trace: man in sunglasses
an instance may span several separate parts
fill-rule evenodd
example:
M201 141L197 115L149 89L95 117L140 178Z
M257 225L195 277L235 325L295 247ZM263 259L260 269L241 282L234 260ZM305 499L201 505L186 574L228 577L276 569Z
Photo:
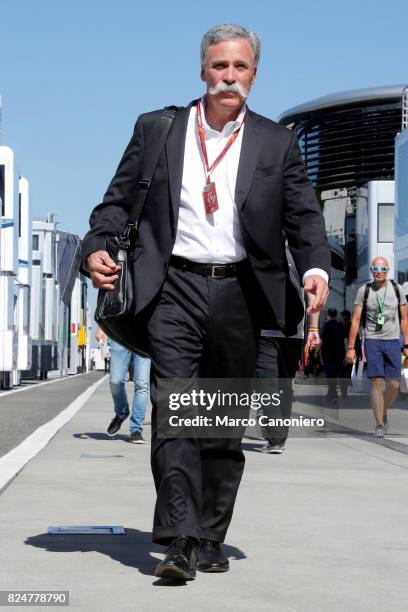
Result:
M348 348L345 361L352 363L356 360L355 345L360 326L364 328L365 348L368 376L372 382L370 399L376 423L374 437L383 438L388 429L387 412L398 394L401 371L401 360L400 331L403 336L403 354L408 357L408 323L405 294L402 287L393 281L388 280L389 262L383 257L375 257L370 267L374 282L361 286L357 292L348 342ZM384 390L384 380L386 384Z

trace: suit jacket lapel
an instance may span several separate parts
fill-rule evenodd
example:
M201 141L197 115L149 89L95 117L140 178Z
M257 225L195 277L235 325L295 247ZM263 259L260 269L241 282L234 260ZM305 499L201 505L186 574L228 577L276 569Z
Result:
M259 118L249 110L245 124L242 141L235 192L235 201L238 208L242 208L245 202L252 180L253 174L256 168L261 149L262 139L262 132L259 126Z
M180 201L185 146L187 126L191 107L197 101L193 101L188 106L181 110L175 118L165 145L167 161L170 190L171 202L174 220L178 219L177 218Z

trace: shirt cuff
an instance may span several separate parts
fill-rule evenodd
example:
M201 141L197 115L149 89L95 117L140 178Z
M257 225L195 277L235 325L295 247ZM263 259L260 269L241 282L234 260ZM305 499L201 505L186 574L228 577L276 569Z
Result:
M328 285L328 282L329 278L327 273L323 270L319 268L313 268L306 271L303 276L302 282L304 283L305 280L308 276L313 275L318 275L322 277Z

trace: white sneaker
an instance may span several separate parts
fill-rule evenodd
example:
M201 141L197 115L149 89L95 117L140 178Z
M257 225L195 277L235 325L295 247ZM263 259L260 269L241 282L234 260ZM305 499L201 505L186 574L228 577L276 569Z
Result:
M273 444L269 442L268 442L260 449L259 449L261 453L268 454L282 454L285 448L285 443L277 444Z
M375 428L374 434L373 434L375 438L383 438L384 436L385 431L383 425L377 425Z

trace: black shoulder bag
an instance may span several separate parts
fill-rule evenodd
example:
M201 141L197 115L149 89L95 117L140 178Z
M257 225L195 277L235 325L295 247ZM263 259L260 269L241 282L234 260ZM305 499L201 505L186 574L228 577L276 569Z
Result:
M115 282L113 290L99 290L94 318L102 330L112 339L128 349L143 355L147 355L147 350L140 341L141 331L137 324L133 306L135 299L132 272L129 268L129 256L134 247L140 217L161 152L164 145L173 120L179 109L173 106L165 108L160 120L160 134L147 160L143 178L139 180L135 200L128 218L127 225L121 233L114 236L107 237L106 244L106 249L110 256L121 268L118 272L118 278Z

